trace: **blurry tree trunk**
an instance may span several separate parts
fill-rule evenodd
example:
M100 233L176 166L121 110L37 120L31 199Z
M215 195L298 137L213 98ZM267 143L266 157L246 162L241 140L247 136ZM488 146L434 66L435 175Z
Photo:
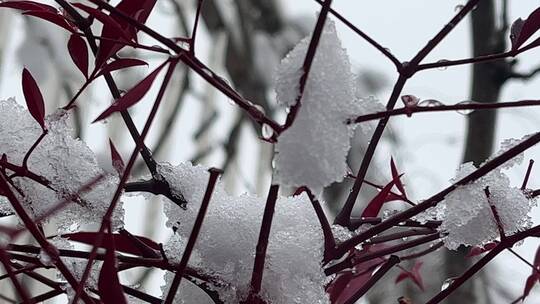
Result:
M506 30L505 20L498 28L497 23L496 4L494 0L481 1L471 15L473 57L477 56L503 52L506 46ZM492 154L495 134L496 116L496 111L477 111L470 114L467 119L466 141L463 162L472 162L478 166ZM509 61L502 60L473 65L471 91L471 100L489 103L498 101L501 89L509 75L510 67ZM481 286L482 280L476 278L461 287L448 298L446 303L458 303L462 304L473 303L486 303L487 286ZM470 265L469 259L465 258L468 248L462 247L456 251L445 251L444 255L445 263L444 273L446 278L458 276L464 272ZM485 272L478 275L486 275Z

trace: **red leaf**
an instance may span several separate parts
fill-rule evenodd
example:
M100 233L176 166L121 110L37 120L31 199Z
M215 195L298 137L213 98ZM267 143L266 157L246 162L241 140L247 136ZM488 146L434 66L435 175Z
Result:
M424 291L424 286L422 278L420 273L420 269L423 263L424 262L418 261L416 261L411 271L402 270L398 275L396 278L395 282L396 284L408 278L410 278L414 283L416 285L423 291Z
M536 252L535 259L533 265L536 269L531 269L532 272L527 279L525 285L523 294L522 299L523 300L528 296L531 290L536 283L536 282L540 281L540 273L539 275L540 267L540 246L539 246Z
M514 35L515 39L511 39L512 41L512 50L516 50L520 47L533 35L540 29L540 8L538 8L529 15L526 20L522 21L519 18L512 26L511 34Z
M538 277L532 274L527 278L522 298L524 300L529 294L531 290L534 286L537 281L538 281Z
M104 261L101 268L98 284L98 289L101 301L105 304L127 304L123 291L123 289L119 281L115 250L115 244L113 235L110 229L104 240L106 251Z
M106 14L99 10L88 6L81 3L74 3L73 6L78 8L87 13L96 19L103 24L103 26L108 28L111 32L115 34L115 36L121 38L125 38L126 40L130 40L129 35L123 30L121 25L111 16Z
M122 111L132 106L142 99L146 93L147 93L158 74L168 61L166 61L145 78L132 88L124 95L116 100L112 105L96 118L93 122L96 122L104 119L116 112Z
M79 36L75 34L72 34L68 42L68 50L73 61L80 71L82 72L86 79L88 79L88 51L87 46L84 40Z
M104 65L101 69L96 75L95 78L101 76L106 73L109 73L113 71L131 67L145 65L149 65L145 61L137 59L129 58L120 58L110 63Z
M142 251L136 243L126 235L114 233L113 235L116 246L116 250L134 255L145 256L143 250ZM97 236L97 232L76 232L78 233L66 234L61 236L72 241L78 242L90 245L93 245ZM157 243L145 237L139 236L132 236L148 247L154 250L159 251L160 247Z
M122 0L116 7L116 9L124 14L137 20L144 25L153 8L157 0ZM96 67L100 67L113 55L125 46L124 45L109 41L101 41L98 53L96 57ZM114 15L110 15L121 27L128 35L128 40L135 39L136 41L136 34L138 30L127 22L124 18ZM111 27L104 25L101 35L103 37L114 39L118 39L120 37Z
M121 156L115 147L111 139L109 139L111 153L112 165L119 175L122 175L124 171L125 166L124 162L121 157Z
M474 246L470 249L468 254L466 256L467 258L477 256L483 253L491 250L495 247L496 247L498 243L496 242L492 242L482 246L484 247L478 246Z
M22 14L25 15L32 16L52 23L57 25L67 30L72 33L74 34L75 30L73 27L62 15L55 13L47 11L27 11Z
M44 117L45 117L45 109L43 97L37 84L35 80L32 76L30 72L24 67L22 75L22 84L23 92L29 112L38 123L39 123L43 130L46 129Z
M364 210L361 217L377 217L378 214L383 205L387 200L386 200L392 188L395 184L398 179L402 176L399 175L384 187L381 190L369 203Z
M354 271L345 271L338 273L333 281L325 288L330 297L331 303L336 304L350 303L350 299L355 296L356 291L366 284L371 277L375 269L384 262L384 260L378 259L372 259L368 261L360 263L354 266ZM361 251L356 250L352 253L360 257L374 250L379 250L385 247L383 244L377 244Z
M406 194L405 189L400 179L398 171L393 160L393 158L391 158L391 170L393 179L396 179L396 186L399 190L402 195L406 197Z
M53 7L49 5L44 4L31 1L3 1L5 2L0 2L0 7L3 7L16 9L24 11L43 11L55 13L57 12L56 8Z

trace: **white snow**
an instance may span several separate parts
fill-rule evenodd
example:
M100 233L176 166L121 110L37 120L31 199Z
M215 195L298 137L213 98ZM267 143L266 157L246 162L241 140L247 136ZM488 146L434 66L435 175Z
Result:
M497 168L475 182L461 186L447 196L444 201L439 204L439 209L442 213L443 220L440 230L448 234L444 239L445 246L450 249L456 249L461 245L481 246L500 238L499 231L490 205L494 206L507 236L531 226L532 224L529 213L534 204L521 189L511 186L509 179L504 170L522 162L523 156L521 155L505 163L501 168ZM472 163L465 163L458 169L455 177L451 182L456 182L477 169ZM494 155L499 155L522 140L511 139L503 141L501 145L501 150ZM490 192L489 201L485 192L486 187Z
M318 221L307 196L303 195L295 198L279 198L276 205L268 247L261 294L273 304L286 303L329 303L324 288L326 278L321 267L323 256L323 237ZM246 194L239 196L231 196L226 193L220 180L214 192L195 247L194 258L189 265L202 269L224 281L229 287L217 287L225 303L237 303L247 295L249 288L258 237L266 199ZM165 206L168 226L177 228L177 234L186 241L189 236L208 182L209 174L206 168L185 163L175 166L163 162L159 167L159 171L176 192L182 193L187 202L187 211L169 202ZM174 238L166 247L166 251L181 256L185 245L185 241ZM169 290L166 285L162 290Z
M49 132L31 155L28 162L29 170L48 179L54 191L26 177L14 177L15 184L24 194L24 198L19 196L27 210L32 216L40 216L62 200L63 196L78 192L80 188L104 172L98 165L94 153L80 140L73 138L73 131L70 126L69 116L67 112L59 110L45 119ZM26 110L13 99L0 101L0 151L6 154L9 162L21 166L26 153L41 133L41 128ZM85 206L72 202L53 218L58 230L63 231L72 230L83 224L99 223L109 204L118 182L118 177L109 174L89 191L81 195ZM115 226L123 226L123 210L120 204L117 208L113 220ZM4 205L0 210L8 208ZM3 204L8 204L4 199Z
M325 187L334 182L341 181L347 173L346 157L350 148L350 138L353 133L354 126L345 124L344 120L377 108L374 98L360 98L362 92L355 92L355 75L351 72L349 58L338 37L333 21L328 19L322 33L301 101L301 107L292 126L281 134L275 147L275 170L277 182L291 186L307 186L317 193ZM299 93L299 82L303 72L303 64L311 37L309 35L299 43L282 61L277 72L276 87L276 97L279 104L288 107L293 106Z

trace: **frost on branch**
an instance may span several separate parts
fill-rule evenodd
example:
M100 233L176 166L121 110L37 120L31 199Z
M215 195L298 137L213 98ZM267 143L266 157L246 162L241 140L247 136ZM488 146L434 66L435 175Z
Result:
M355 90L355 76L351 71L349 58L339 39L333 22L329 18L322 33L301 100L301 107L292 126L281 134L276 145L275 163L278 183L294 186L307 186L316 192L336 181L341 181L348 171L346 160L354 127L344 123L346 119L371 110L376 102L373 98L359 99ZM282 60L277 73L276 90L278 103L288 107L293 106L299 93L299 84L303 71L303 64L311 37L306 37Z
M499 238L499 230L490 204L494 207L500 219L502 227L507 236L531 226L531 220L528 214L533 204L522 190L511 186L509 178L499 167L473 183L461 186L447 196L440 206L443 216L443 221L440 227L441 232L449 234L444 238L445 246L451 249L456 249L461 245L482 246ZM456 182L477 169L472 163L465 163L459 168L455 177L451 182ZM494 155L498 155L521 141L512 139L501 142L501 150ZM501 168L508 168L522 161L524 155L520 155L505 163ZM489 200L485 191L487 187L489 192Z
M321 267L323 256L323 236L314 212L307 196L303 195L295 198L279 198L277 202L268 247L261 293L270 303L329 303L324 288L326 278ZM224 285L217 288L225 303L237 303L248 294L259 231L266 199L246 194L239 196L231 196L226 193L222 184L218 182L215 189L195 247L194 257L189 266L204 270L223 281ZM165 247L167 254L181 255L192 228L208 182L209 174L205 167L183 163L175 167L169 164L159 164L159 171L177 193L182 193L188 203L186 211L171 203L165 204L165 213L168 219L167 225L176 228L176 232L184 241L175 238ZM169 290L166 285L163 290Z
M73 131L70 126L68 113L60 110L46 118L46 122L49 132L33 152L28 161L28 169L32 172L42 176L51 182L50 189L26 177L13 177L16 186L24 193L24 197L18 196L30 214L37 217L49 210L65 197L77 192L82 187L104 172L98 165L94 153L80 140L73 138ZM20 167L27 152L42 132L40 127L27 111L13 99L0 101L0 152L6 154L8 162ZM80 199L77 203L71 202L53 219L59 230L70 230L83 224L94 223L100 223L102 217L108 207L119 179L112 175L107 175L103 180L93 186L91 190L80 195ZM114 225L119 226L123 221L123 212L120 207L114 216L113 221ZM10 203L3 201L0 205L4 205L0 210L4 209Z

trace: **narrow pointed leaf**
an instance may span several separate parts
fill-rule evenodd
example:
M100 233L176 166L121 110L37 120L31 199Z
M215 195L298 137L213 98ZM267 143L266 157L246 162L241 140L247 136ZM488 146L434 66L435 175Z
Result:
M531 275L527 278L523 294L522 299L525 299L529 294L532 289L538 280L537 276Z
M396 183L396 187L398 188L402 195L406 197L406 194L405 189L402 183L400 178L398 176L399 174L396 166L393 160L393 158L391 158L391 171L393 179L397 179Z
M148 65L149 64L144 61L139 59L129 58L120 58L108 64L105 64L101 69L96 75L96 78L101 76L107 73L118 70L136 66Z
M88 51L87 46L84 40L79 36L75 34L72 34L68 42L68 50L71 57L78 69L82 72L86 79L88 79Z
M110 230L105 238L106 250L104 261L100 272L98 284L98 289L101 301L106 304L127 304L123 290L118 278L118 272L116 258L114 238L112 233Z
M72 33L76 32L75 31L73 27L63 16L59 14L46 11L28 11L23 13L23 15L26 15L35 17L49 22L59 26L67 30Z
M22 75L22 84L23 92L26 102L29 111L33 118L39 123L43 130L47 129L46 128L45 123L45 109L43 97L39 88L35 80L29 71L24 67Z
M418 261L417 261L411 270L412 271L401 271L396 278L395 282L396 284L406 279L411 279L415 285L416 285L423 291L424 291L424 287L423 280L420 273L420 269L423 263L424 262Z
M52 7L52 6L32 1L3 1L5 2L0 2L0 8L2 7L16 9L24 11L43 11L55 13L57 12L56 8Z
M103 26L108 28L108 30L120 39L124 37L127 41L130 39L128 34L124 30L120 24L111 16L106 14L99 10L88 6L81 3L74 3L73 6L78 8L90 15L103 24Z
M516 37L515 42L512 46L512 49L517 49L523 45L526 41L540 29L540 7L530 14L519 29L519 31L517 34L517 39ZM516 33L511 33L515 35Z
M529 294L531 290L538 281L540 281L540 276L539 272L540 268L540 246L539 246L536 252L535 259L533 265L536 269L532 269L530 274L526 281L524 288L522 299L524 300Z
M512 50L516 50L520 47L517 43L521 31L523 27L523 25L525 21L520 18L519 18L513 22L510 29L510 34L511 48Z
M368 204L364 210L361 216L364 217L377 217L377 216L383 205L387 200L387 198L392 188L399 179L401 175L399 175L384 187L382 189Z
M123 174L125 166L124 162L121 156L115 147L111 139L109 139L111 154L112 165L113 167L121 177L122 173Z
M354 271L347 270L339 273L333 281L327 286L326 290L330 297L330 302L333 304L351 303L351 298L355 296L356 291L365 285L369 280L378 266L384 263L384 261L377 259L372 259L368 261L360 263L354 266ZM352 254L356 255L360 257L369 253L387 247L382 244L376 244L361 251L355 250Z
M157 68L150 74L131 89L124 95L116 100L113 104L95 119L94 122L102 120L108 117L114 113L125 110L132 106L141 100L145 95L147 93L158 74L167 62L165 62Z
M116 250L122 252L140 256L144 256L144 252L128 237L126 235L114 233L113 235L115 243ZM76 232L78 233L66 234L61 236L72 241L78 242L90 245L93 245L97 236L97 232ZM149 248L158 251L160 250L160 246L155 242L145 237L133 235L133 237L137 238L138 240Z
M142 24L145 23L153 8L157 0L122 0L115 8L126 15L136 19ZM125 46L124 45L109 41L101 41L98 53L96 57L96 67L100 67L113 55ZM121 27L128 36L128 40L136 40L136 34L138 30L122 18L115 15L110 15ZM118 34L110 27L105 25L102 30L101 36L104 37L114 39L118 39Z
M495 247L496 247L498 243L496 242L492 242L482 246L475 246L471 247L471 248L466 256L467 258L477 256L481 254L491 250Z

